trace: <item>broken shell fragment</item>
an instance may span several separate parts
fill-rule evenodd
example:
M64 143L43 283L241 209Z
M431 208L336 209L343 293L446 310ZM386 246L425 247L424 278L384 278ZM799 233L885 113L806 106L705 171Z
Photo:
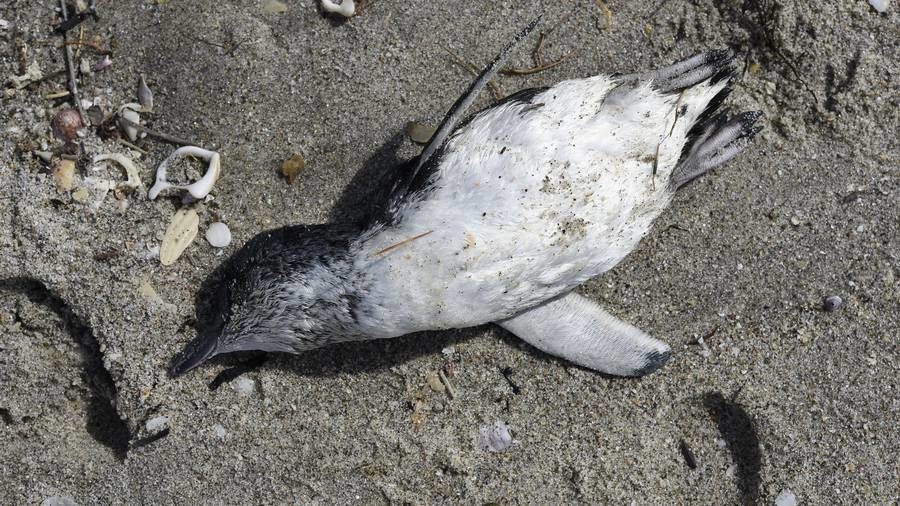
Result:
M109 160L114 161L120 165L125 169L127 178L127 180L122 184L133 189L143 186L139 176L139 170L135 162L128 157L120 153L101 154L94 158L94 163Z
M51 162L53 157L53 153L49 151L33 151L32 154L40 159L44 162L49 164Z
M118 111L119 117L132 123L140 124L140 116L137 110L141 108L140 104L129 103L122 106ZM137 140L139 134L138 129L121 120L119 124L122 129L126 134L129 140L133 142Z
M65 159L60 159L54 166L52 173L52 176L57 188L61 192L65 192L71 190L73 186L73 182L76 164L73 160Z
M220 155L216 152L193 146L184 146L177 149L158 166L156 173L156 181L147 194L150 200L154 200L163 190L171 188L187 190L192 197L199 200L209 194L213 186L220 176L221 170ZM166 178L169 166L183 156L193 156L201 158L208 162L208 168L205 174L197 181L189 185L175 185L168 182Z
M322 0L321 4L324 11L328 13L337 14L347 18L352 17L355 13L355 4L353 0L343 0L338 3L331 0Z
M228 226L221 222L211 223L207 229L205 236L210 245L217 248L226 248L230 243L232 238L230 230Z
M300 154L295 154L281 164L281 172L285 177L289 184L293 184L295 178L305 167L305 160Z
M194 239L198 233L199 225L199 217L196 211L192 209L180 209L173 217L167 229L161 244L159 256L161 264L165 266L172 265L181 255Z
M425 124L414 121L411 121L406 124L405 131L406 135L414 142L421 144L426 144L432 137L436 129Z
M136 93L139 102L143 110L148 112L152 111L154 102L153 101L153 95L146 83L144 75L140 74L139 76Z
M25 74L18 76L10 76L10 79L15 89L21 89L33 82L41 80L44 76L37 61L33 61L25 70Z
M66 143L70 142L78 137L78 132L84 125L81 117L78 111L73 108L64 108L57 112L51 122L51 126L54 136Z
M512 437L509 430L509 426L501 421L497 421L492 425L480 427L477 444L478 448L484 451L497 452L501 452L509 448L512 443Z
M112 60L109 55L103 55L103 57L94 65L93 70L97 72L103 71L112 65Z

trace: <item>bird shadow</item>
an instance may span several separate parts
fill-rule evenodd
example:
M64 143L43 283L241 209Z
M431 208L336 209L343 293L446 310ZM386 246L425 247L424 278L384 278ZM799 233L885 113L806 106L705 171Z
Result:
M85 429L95 441L111 450L119 461L124 460L127 454L130 437L130 433L126 424L119 416L115 408L116 388L111 376L103 364L101 351L91 328L73 312L68 303L49 289L44 283L37 279L29 277L12 277L0 280L0 292L9 292L22 294L35 304L43 305L55 314L62 324L64 332L73 339L81 361L88 389L85 401Z
M398 153L404 142L405 134L399 129L376 150L364 163L344 189L329 214L329 221L336 223L344 223L362 226L383 217L386 210L386 204L398 178L412 168L408 165L415 157L407 160L401 159Z
M735 463L739 489L742 495L742 503L747 504L754 504L759 500L760 494L762 458L759 438L752 417L740 403L736 402L737 393L730 399L725 398L720 392L707 392L702 397L702 404L716 424L721 436L725 441Z

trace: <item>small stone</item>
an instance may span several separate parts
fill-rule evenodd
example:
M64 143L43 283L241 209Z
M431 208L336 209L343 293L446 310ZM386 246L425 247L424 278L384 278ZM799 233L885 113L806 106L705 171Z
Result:
M293 154L290 158L284 161L281 166L281 172L285 177L290 185L293 183L297 175L305 169L305 160L300 154Z
M823 309L828 312L832 312L836 310L842 306L843 301L841 297L836 295L833 295L826 298L823 303Z
M735 464L731 464L726 470L724 475L728 478L732 478L736 475L737 465Z
M446 356L450 356L455 355L456 351L454 346L449 346L442 349L442 354Z
M501 452L509 448L512 443L512 437L509 431L508 425L501 421L497 421L493 425L485 426L480 429L477 444L478 448L484 451L497 452Z
M775 506L796 506L797 502L796 497L790 489L783 489L775 499Z
M798 217L794 216L793 215L790 219L790 223L794 226L799 226L801 223Z
M152 433L156 433L166 428L169 419L165 416L157 416L147 421L145 425L147 432Z
M221 222L211 223L207 229L205 237L211 246L218 248L226 248L230 243L232 238L230 230L228 226Z
M66 496L52 496L48 497L41 502L41 506L78 506L78 504L75 500L70 497Z
M227 432L225 428L220 424L215 424L213 427L213 431L218 438L223 440L227 437Z
M78 111L73 108L64 108L57 112L51 122L51 126L54 136L68 144L78 137L78 132L84 125Z
M245 376L241 376L233 382L233 387L238 394L242 396L248 396L252 394L255 388L255 382L251 379Z

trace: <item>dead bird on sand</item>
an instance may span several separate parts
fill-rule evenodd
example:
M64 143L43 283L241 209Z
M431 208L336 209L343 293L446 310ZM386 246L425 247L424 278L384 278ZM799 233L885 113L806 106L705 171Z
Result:
M494 322L537 348L591 369L614 375L641 376L661 367L670 357L670 347L613 316L588 299L572 292L578 285L610 269L634 249L679 188L742 152L759 129L752 127L760 112L742 113L731 119L717 113L734 77L733 54L727 50L708 51L656 71L626 75L603 75L561 82L551 87L522 90L464 120L464 113L516 44L536 26L534 21L488 65L452 107L419 157L397 168L393 190L381 213L361 228L333 224L287 227L258 234L231 259L217 299L219 326L191 343L174 361L170 371L175 376L191 370L215 355L245 350L298 353L337 342L395 337L418 331L468 327Z

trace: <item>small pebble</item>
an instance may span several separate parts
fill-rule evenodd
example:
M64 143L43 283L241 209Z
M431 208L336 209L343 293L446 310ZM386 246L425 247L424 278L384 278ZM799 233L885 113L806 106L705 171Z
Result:
M213 430L216 436L220 439L225 439L227 434L226 429L220 424L216 424L213 426Z
M80 187L73 192L72 195L73 200L80 203L85 203L90 197L90 192L84 187Z
M797 502L796 497L790 489L783 489L775 499L775 506L796 506Z
M48 497L41 502L41 506L78 506L78 504L75 500L70 497L66 496L52 496Z
M93 68L94 71L97 72L103 71L112 65L112 60L109 55L104 55L101 59L97 61Z
M221 222L215 222L208 226L206 233L206 238L210 245L217 248L226 248L230 243L232 238L230 230L227 225Z
M255 382L251 379L245 376L241 376L233 382L233 387L238 394L242 396L248 396L252 394L255 388Z
M484 451L497 452L501 452L509 448L512 443L512 437L509 431L509 427L502 421L497 421L492 425L484 426L480 429L477 444L478 448Z
M64 108L57 112L51 122L51 126L54 136L67 143L70 142L78 137L78 132L84 125L78 111L73 108Z
M147 421L145 425L147 432L151 433L155 433L160 431L166 428L168 420L167 416L157 416Z
M737 466L736 464L732 464L726 469L725 474L725 476L729 478L733 478L735 475L737 470Z
M300 154L294 154L282 163L281 168L281 173L287 180L289 184L293 184L296 177L305 167L305 160Z
M840 308L843 302L841 296L833 295L826 298L823 303L823 309L828 312L832 312Z

